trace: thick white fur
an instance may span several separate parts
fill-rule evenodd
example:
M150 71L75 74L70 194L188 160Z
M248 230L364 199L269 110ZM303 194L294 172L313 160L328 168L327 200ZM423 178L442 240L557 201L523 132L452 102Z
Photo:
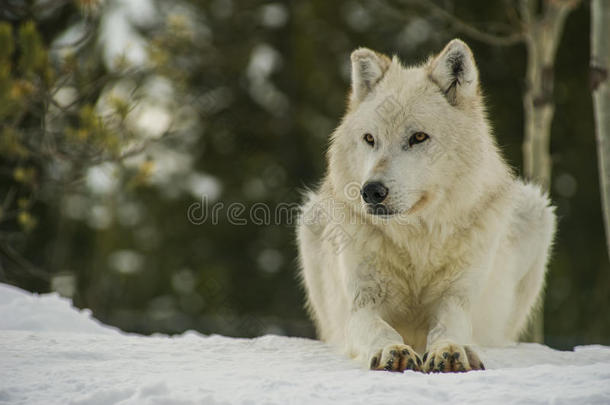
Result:
M307 195L298 232L302 277L307 292L308 306L321 339L340 347L364 365L379 369L390 363L397 347L430 353L429 359L446 351L456 351L471 358L465 369L477 368L476 356L468 355L467 345L505 345L518 339L543 289L546 265L555 230L555 216L548 200L537 187L516 179L498 151L489 126L479 88L477 69L470 48L461 41L453 39L439 55L420 66L405 67L398 61L362 48L352 54L352 92L347 113L333 135L328 154L328 172L317 190ZM370 215L357 191L366 181L382 181L390 191L384 204L397 215L385 217ZM417 131L428 133L430 140L408 147L408 138ZM365 132L375 136L374 148L362 140ZM389 369L405 369L395 364Z

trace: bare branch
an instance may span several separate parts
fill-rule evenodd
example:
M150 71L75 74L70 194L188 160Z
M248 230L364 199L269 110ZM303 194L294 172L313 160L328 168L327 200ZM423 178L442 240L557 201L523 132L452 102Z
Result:
M518 13L518 9L513 0L503 0L504 2L506 13L510 24L515 27L521 32L523 31L523 22L520 17Z
M2 211L6 212L13 201L15 197L17 191L15 187L10 187L8 191L5 196L4 200L2 204Z
M491 45L502 46L510 46L522 42L524 37L521 31L514 32L506 35L497 35L485 32L464 21L448 11L429 0L404 0L404 2L422 7L434 15L450 23L455 30L464 34L474 39Z
M0 257L3 257L17 265L20 269L28 273L32 276L39 279L46 280L50 280L51 277L50 274L42 270L30 262L21 255L10 246L6 243L2 243L0 242Z
M520 0L519 5L521 16L525 26L530 26L532 22L535 17L536 9L535 11L536 5L533 0Z
M58 50L70 48L78 48L87 43L94 36L97 29L98 28L96 23L88 18L86 18L85 21L86 26L85 31L82 36L78 38L71 42L65 43L55 44L50 47L51 50Z

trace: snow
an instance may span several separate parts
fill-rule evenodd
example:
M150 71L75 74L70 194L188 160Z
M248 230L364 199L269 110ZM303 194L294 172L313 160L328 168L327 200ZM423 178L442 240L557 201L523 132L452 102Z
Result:
M323 343L307 339L267 335L254 339L240 339L190 332L174 337L159 335L148 337L124 333L100 323L91 317L90 311L73 309L70 301L55 294L34 295L13 287L0 284L0 404L249 404L302 404L331 403L335 404L406 403L421 404L450 403L610 404L610 346L583 346L567 352L557 351L538 344L522 344L504 349L477 348L488 370L457 374L390 373L364 370Z

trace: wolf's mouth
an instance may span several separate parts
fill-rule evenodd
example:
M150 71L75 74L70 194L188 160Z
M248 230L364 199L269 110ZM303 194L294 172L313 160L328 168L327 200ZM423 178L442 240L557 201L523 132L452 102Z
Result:
M397 206L390 208L386 205L381 203L377 204L365 204L365 206L367 213L374 216L383 217L390 217L398 215L411 215L421 210L429 201L429 193L423 192L421 196L413 205L405 207Z
M379 216L392 216L396 214L396 212L388 208L386 205L382 204L367 204L366 209L367 207L367 212L372 215Z

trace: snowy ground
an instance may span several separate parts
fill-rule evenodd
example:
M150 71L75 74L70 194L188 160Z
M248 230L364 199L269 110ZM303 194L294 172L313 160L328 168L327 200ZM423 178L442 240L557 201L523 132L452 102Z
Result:
M266 336L255 339L238 339L189 333L176 337L127 335L92 320L89 312L72 309L70 302L53 294L39 296L0 284L0 404L290 404L343 403L347 404L404 403L416 404L445 403L610 404L610 347L598 346L577 347L574 352L555 351L540 345L526 344L504 349L479 349L488 370L458 374L387 373L363 370L322 343L306 339Z

